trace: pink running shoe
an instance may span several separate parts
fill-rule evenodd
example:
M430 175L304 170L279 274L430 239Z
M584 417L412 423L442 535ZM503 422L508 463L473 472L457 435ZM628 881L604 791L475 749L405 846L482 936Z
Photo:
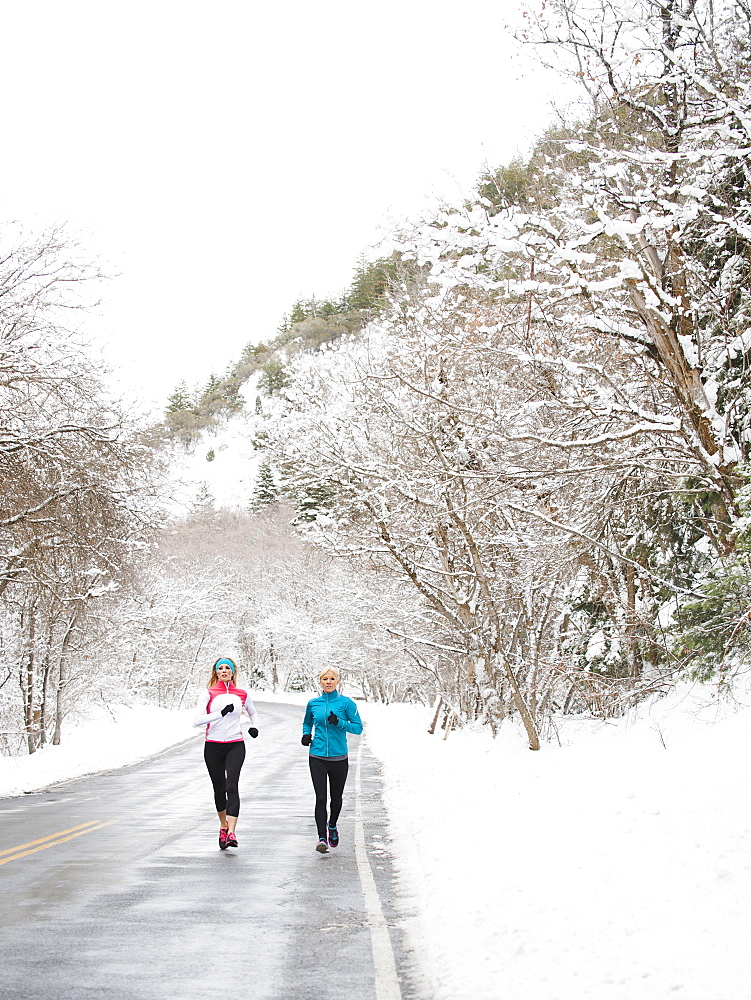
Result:
M238 848L238 842L234 833L228 830L226 840L226 847Z
M219 846L221 850L225 850L228 846L227 839L229 832L228 828L220 828L219 837Z

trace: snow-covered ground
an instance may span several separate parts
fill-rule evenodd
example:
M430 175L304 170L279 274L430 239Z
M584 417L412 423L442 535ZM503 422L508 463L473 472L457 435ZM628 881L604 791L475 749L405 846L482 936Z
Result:
M192 725L193 709L172 712L152 706L117 706L110 710L96 705L79 724L66 722L61 746L48 746L30 756L18 757L0 757L0 796L17 795L41 789L50 784L90 773L118 768L148 757L195 735Z
M175 711L144 705L121 705L110 708L93 703L77 721L66 720L63 741L60 746L48 746L30 756L16 757L0 757L0 797L23 794L44 788L53 783L88 774L118 768L147 758L167 748L196 737L199 733L193 726L195 706ZM254 691L253 698L305 705L308 696L297 694L273 694Z
M532 754L521 735L511 727L494 741L485 730L453 732L447 740L427 734L428 711L411 705L363 705L368 744L382 762L394 860L410 911L408 931L415 955L422 960L426 994L433 1000L662 1000L749 1000L751 983L746 960L751 919L751 802L746 775L751 708L718 703L711 689L685 689L627 719L609 723L563 721L557 741ZM125 708L71 731L63 745L20 760L2 760L0 795L14 794L90 770L93 747L99 769L131 762L137 745L140 757L191 736L190 711L173 713L147 708ZM144 732L159 728L161 740L144 746ZM118 740L101 738L117 726Z
M530 753L520 732L508 731L495 741L485 732L453 732L446 741L426 733L427 714L409 706L370 706L367 713L369 746L382 758L395 853L405 892L413 895L417 914L410 931L426 968L433 1000L595 1000L748 1000L751 994L747 955L751 910L751 796L746 778L751 710L718 706L710 691L684 690L632 718L609 724L563 722L560 742Z
M258 446L258 438L264 436L266 423L282 410L283 402L277 397L269 397L259 391L258 384L259 372L255 374L239 388L244 405L243 410L219 421L215 427L203 430L194 444L187 451L178 443L174 444L170 465L174 514L181 515L192 509L200 499L201 491L205 491L218 508L247 510L265 454ZM260 394L263 413L255 412L256 399Z
M232 418L215 429L203 432L198 443L186 452L176 444L170 470L174 481L175 511L180 514L192 508L199 498L199 489L204 488L217 506L232 509L236 508L247 509L264 454L253 447L253 436L258 420L244 413Z

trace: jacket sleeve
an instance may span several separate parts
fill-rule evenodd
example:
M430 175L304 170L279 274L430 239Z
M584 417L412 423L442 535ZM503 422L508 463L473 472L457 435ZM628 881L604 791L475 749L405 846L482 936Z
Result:
M243 706L245 711L249 717L251 728L259 728L259 717L257 712L249 695L247 695Z
M345 731L354 735L358 735L362 733L363 729L363 725L355 702L348 698L345 704L345 713L346 721L339 720L339 724Z
M209 692L205 691L198 700L196 707L196 714L194 718L193 725L195 727L205 726L216 721L222 717L220 711L212 712L207 712L207 708L209 701Z
M314 721L313 718L313 714L310 701L306 707L305 715L302 726L303 735L312 733Z

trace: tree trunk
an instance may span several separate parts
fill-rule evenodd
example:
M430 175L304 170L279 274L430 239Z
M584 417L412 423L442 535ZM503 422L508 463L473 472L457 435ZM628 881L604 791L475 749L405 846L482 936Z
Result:
M523 721L529 744L530 750L539 750L540 746L539 735L533 716L522 694L514 672L506 657L501 651L495 655L500 659L503 671L511 687L514 703Z
M64 692L67 679L67 652L77 615L73 612L68 619L60 650L58 675L56 687L55 712L55 722L52 743L60 746L62 725L64 714Z
M26 736L28 754L34 753L36 749L36 735L34 729L34 713L33 709L34 691L34 672L35 660L34 651L35 629L35 619L33 611L27 612L28 620L28 629L27 648L25 654L25 664L22 664L22 671L21 676L24 707L24 725Z
M637 634L636 595L636 576L634 566L630 563L626 563L624 568L626 591L626 636L629 664L629 672L632 677L637 677L642 673Z

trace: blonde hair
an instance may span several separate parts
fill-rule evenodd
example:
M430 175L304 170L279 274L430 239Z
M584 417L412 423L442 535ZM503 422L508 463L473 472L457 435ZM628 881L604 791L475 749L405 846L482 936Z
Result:
M332 666L324 669L320 672L319 677L319 682L323 677L323 676L329 673L333 673L335 675L335 679L338 685L341 676L338 668Z
M220 657L215 663L212 668L212 672L207 687L210 688L217 684L218 682L217 666L220 664L229 663L233 665L232 678L232 682L236 684L239 669L235 661L227 657Z

